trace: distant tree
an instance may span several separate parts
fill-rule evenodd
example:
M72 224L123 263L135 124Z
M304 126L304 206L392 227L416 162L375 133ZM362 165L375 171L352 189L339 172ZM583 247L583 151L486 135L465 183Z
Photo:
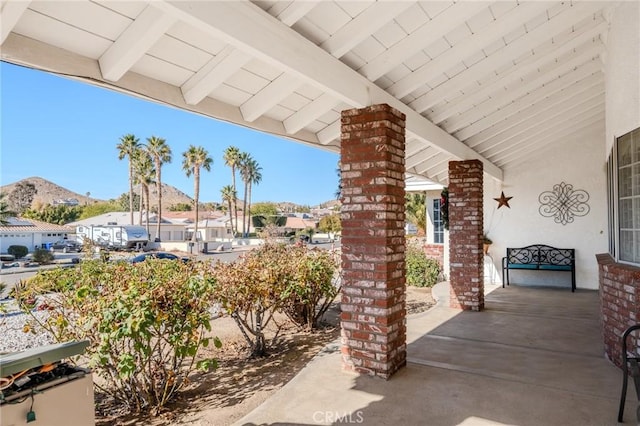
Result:
M295 212L300 213L310 213L311 211L311 207L308 205L302 205L300 206L296 206L295 208Z
M250 210L251 204L250 202L252 185L257 184L262 180L261 168L257 162L252 158L250 154L245 153L241 153L240 167L240 175L245 185L243 205L243 211L245 219L243 222L243 233L246 237L250 229L250 220L251 214ZM246 224L247 228L245 231L245 225Z
M416 226L419 235L426 235L426 194L417 193L406 194L405 200L406 220Z
M133 204L133 209L136 210L140 209L141 202L140 195L136 193L133 193L133 203L131 203L131 193L123 193L115 200L119 204L122 211L128 211Z
M51 205L49 204L40 209L28 209L23 213L23 217L33 219L52 224L64 225L71 222L78 220L83 212L84 206Z
M158 239L160 238L161 229L162 201L162 191L161 168L164 163L170 163L172 159L172 153L170 148L167 144L165 139L160 138L153 136L147 139L147 143L145 147L146 150L153 160L156 172L156 186L158 194L157 209L158 218L156 234Z
M325 216L320 219L318 226L321 231L329 233L329 232L333 233L341 231L341 220L339 214L330 214L332 215Z
M85 219L101 215L106 213L113 212L121 211L121 206L114 200L106 202L99 202L85 206L83 207L82 212L78 220Z
M17 216L21 215L26 210L30 208L37 191L35 185L27 181L22 181L17 183L7 198L7 203L10 210L15 212Z
M182 211L180 212L193 211L193 206L191 205L193 204L180 202L181 203L176 203L171 205L168 209L169 211L178 212Z
M183 160L182 167L185 172L187 177L194 176L194 195L195 217L194 232L192 238L194 242L197 241L199 213L200 174L201 168L210 172L213 161L209 154L203 147L190 145L187 151L183 153Z
M221 190L221 197L223 203L227 203L230 219L230 223L232 231L235 237L235 232L233 217L233 204L237 198L236 193L232 185L225 185Z
M275 216L279 214L278 206L272 202L262 202L256 203L252 206L252 215L271 216Z
M128 199L129 203L130 219L130 224L134 225L134 193L133 189L134 183L134 158L141 146L140 147L139 139L132 134L126 134L120 138L120 142L117 146L119 153L118 158L121 160L128 157L129 187L129 195Z
M11 216L12 217L16 216L16 213L10 210L7 203L5 199L6 195L5 193L0 193L0 225L6 225L9 223L8 220Z
M153 161L149 154L144 150L139 150L134 158L134 169L135 183L140 185L140 190L141 198L139 219L141 224L143 223L142 218L143 209L146 215L146 229L148 234L150 232L149 215L151 209L150 202L150 186L154 184L155 169Z
M233 146L229 146L224 152L223 157L225 164L231 168L232 178L232 184L233 192L237 195L236 176L236 168L239 167L241 158L241 152L237 147ZM233 214L235 218L235 223L234 236L238 231L237 227L238 215L237 202L237 198L233 200Z

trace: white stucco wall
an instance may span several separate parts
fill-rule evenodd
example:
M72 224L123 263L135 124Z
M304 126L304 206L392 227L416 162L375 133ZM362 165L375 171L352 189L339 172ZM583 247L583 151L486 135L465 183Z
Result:
M533 244L545 244L560 248L576 248L576 283L578 288L598 289L598 273L595 255L608 250L607 235L606 160L604 153L604 122L600 121L568 138L566 143L541 150L526 163L504 168L504 182L501 184L485 175L484 194L485 231L493 241L490 252L500 282L502 256L506 254L506 247L521 247ZM554 186L562 182L573 185L573 190L585 190L589 195L589 213L583 217L575 217L574 222L563 225L555 222L553 218L543 217L539 212L539 195L545 191L552 191ZM570 273L542 271L511 271L511 283L570 287ZM492 198L499 198L502 191L509 197L513 197L509 202L510 208L504 207L497 209L498 203Z
M636 1L621 2L613 11L610 20L610 28L606 42L607 52L605 64L606 108L606 154L608 155L613 145L615 138L625 134L634 129L640 127L640 2Z

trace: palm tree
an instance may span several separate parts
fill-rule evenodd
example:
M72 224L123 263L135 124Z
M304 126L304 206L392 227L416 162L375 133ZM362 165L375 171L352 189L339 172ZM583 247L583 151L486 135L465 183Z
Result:
M16 213L10 210L7 203L3 198L7 195L4 193L0 193L0 225L5 225L9 224L9 223L8 219L11 217L16 216Z
M262 169L254 159L249 154L245 154L242 158L240 166L240 170L241 176L245 184L244 200L243 209L243 214L246 219L247 227L245 232L245 220L243 220L243 234L247 234L250 230L251 221L250 208L251 189L253 183L257 184L261 181L262 177L260 172Z
M144 208L146 214L146 229L149 234L150 191L149 187L155 183L154 178L156 173L152 159L146 151L139 150L135 158L134 165L134 172L136 183L140 184L140 224L142 224L142 213Z
M128 167L129 171L129 197L130 219L130 224L133 225L134 221L133 211L134 207L133 198L133 184L134 180L133 167L133 158L140 147L139 140L132 134L126 134L120 138L120 142L117 146L119 153L118 158L121 160L128 156L129 163Z
M163 163L170 163L172 158L171 155L172 153L170 148L167 144L165 139L154 136L147 138L146 150L153 160L156 173L156 185L158 196L157 208L158 212L156 235L157 240L160 241L162 207L162 192L161 169Z
M230 218L232 233L234 229L233 215L232 212L232 207L233 203L237 200L237 195L232 185L225 185L221 190L222 199L223 203L226 202L228 206L228 210Z
M237 147L233 146L229 146L224 152L223 157L225 164L231 168L232 176L232 186L233 190L237 195L236 178L236 167L238 167L240 163L241 158L241 152ZM233 204L236 228L232 228L234 231L234 236L237 231L238 212L237 211L237 199L233 199Z
M194 175L194 188L195 220L195 225L192 239L195 243L197 240L199 214L199 201L200 179L200 170L203 169L210 171L213 160L208 153L203 147L197 147L190 145L187 151L183 153L183 160L182 167L185 172L187 177Z

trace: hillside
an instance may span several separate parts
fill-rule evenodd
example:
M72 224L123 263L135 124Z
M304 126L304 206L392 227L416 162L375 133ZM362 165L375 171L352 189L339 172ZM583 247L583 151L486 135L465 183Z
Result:
M99 202L108 201L89 197L76 193L47 180L39 177L32 177L0 187L0 192L9 194L19 182L30 182L35 186L37 193L32 203L32 207L40 205L53 204L54 200L77 199L80 205L89 204ZM192 204L193 199L183 192L173 186L163 183L163 193L162 197L163 203L163 210L167 209L171 206L180 203ZM286 211L294 211L297 204L289 202L276 202L281 210ZM157 192L154 185L150 190L151 206L157 205ZM328 208L332 207L337 202L335 199L321 204ZM117 196L123 193L128 192L128 188L124 188ZM135 186L134 191L139 194L139 186ZM242 200L238 200L239 207L242 208ZM202 204L208 200L201 200Z
M7 195L11 193L16 185L21 182L28 182L33 184L36 188L37 192L32 203L32 207L39 205L53 204L54 200L77 199L80 205L103 201L73 192L67 189L45 179L38 177L30 177L14 183L6 185L0 187L0 192L7 194Z
M193 204L193 199L183 192L173 186L163 183L162 186L162 199L163 211L173 205L180 203ZM150 189L150 198L151 206L157 205L157 191L154 184ZM134 192L139 193L139 186L134 187ZM129 188L127 188L122 192L127 192ZM202 199L200 202L204 202Z
M32 177L0 187L0 192L9 194L19 182L28 182L33 184L36 188L37 192L32 203L32 207L40 205L53 204L54 200L77 199L80 205L89 204L99 202L108 201L89 197L76 193L47 180L39 177ZM192 199L184 193L171 185L163 184L163 207L168 207L174 204L181 203L192 203ZM157 192L154 187L150 192L151 202L153 206L157 203ZM128 192L128 188L124 188L121 193ZM139 186L134 190L139 193Z

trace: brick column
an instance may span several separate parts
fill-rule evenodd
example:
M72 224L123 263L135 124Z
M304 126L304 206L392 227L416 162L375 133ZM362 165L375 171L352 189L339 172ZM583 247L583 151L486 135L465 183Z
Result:
M640 322L640 267L618 263L607 253L596 255L599 268L599 289L604 348L607 358L620 368L622 366L621 337L625 330L629 327ZM636 333L633 333L628 343L632 353L640 353L640 339L635 339ZM633 347L638 348L634 352Z
M484 309L483 238L483 164L478 160L454 161L449 163L449 210L450 284L451 289L450 300L450 306L458 309L479 311Z
M405 254L405 184L404 180L405 130L405 115L387 105L375 105L365 108L342 111L341 145L342 211L342 312L341 316L343 365L344 369L387 379L406 363Z

